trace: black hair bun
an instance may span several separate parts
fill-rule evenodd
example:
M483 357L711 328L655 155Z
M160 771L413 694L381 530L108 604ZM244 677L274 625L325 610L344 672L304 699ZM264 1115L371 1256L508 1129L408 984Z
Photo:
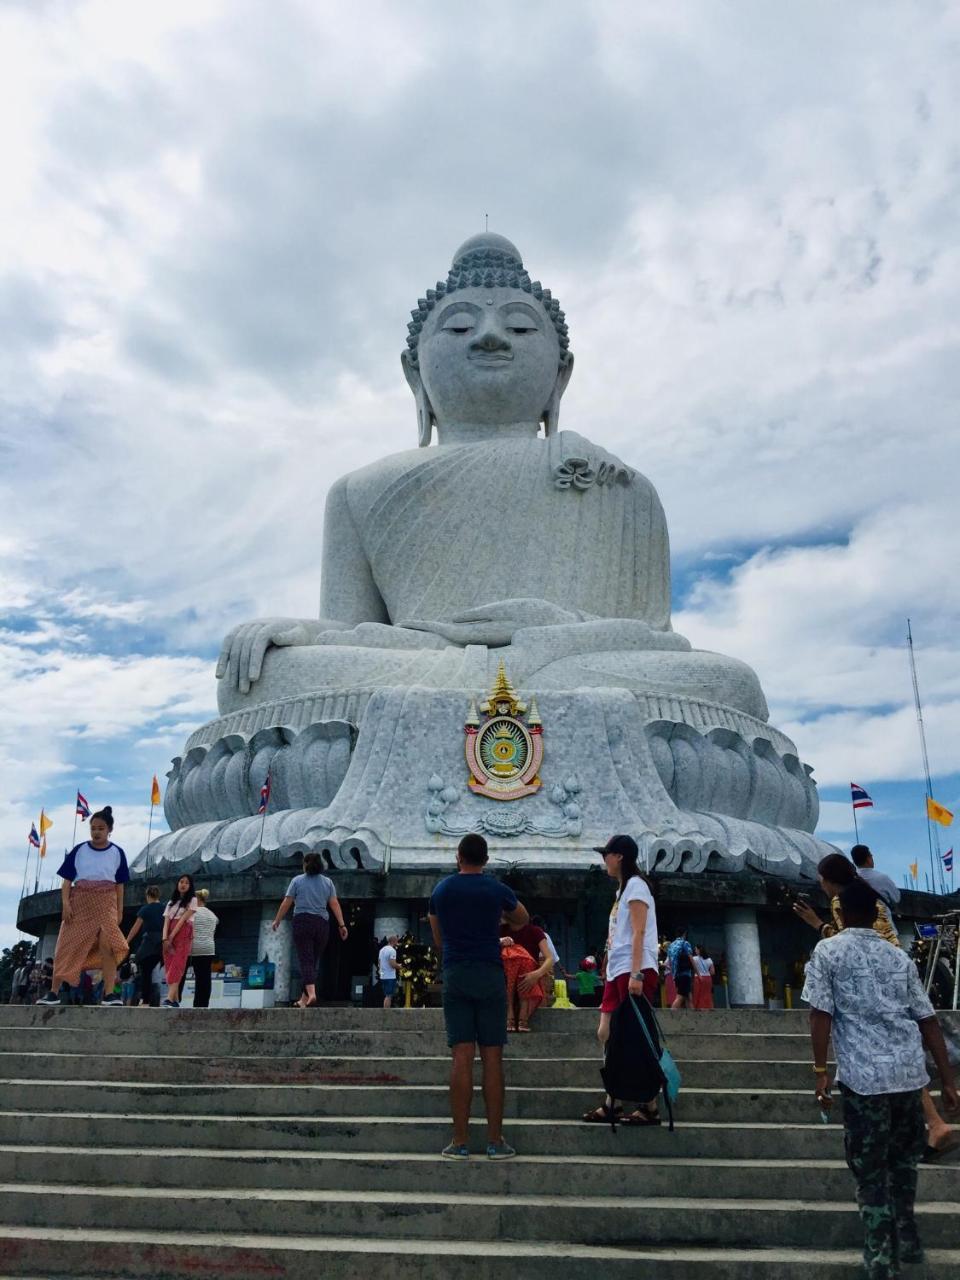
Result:
M112 806L107 805L103 808L102 812L105 817L112 817Z

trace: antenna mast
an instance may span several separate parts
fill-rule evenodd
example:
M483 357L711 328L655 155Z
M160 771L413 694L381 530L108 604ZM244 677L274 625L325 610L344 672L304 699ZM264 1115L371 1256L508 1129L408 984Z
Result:
M926 789L926 799L932 799L932 784L919 687L910 618L907 622L908 649L912 683L921 747ZM927 811L926 818L932 883L936 887L938 871L941 893L946 891L940 851L939 834L933 830L933 825Z

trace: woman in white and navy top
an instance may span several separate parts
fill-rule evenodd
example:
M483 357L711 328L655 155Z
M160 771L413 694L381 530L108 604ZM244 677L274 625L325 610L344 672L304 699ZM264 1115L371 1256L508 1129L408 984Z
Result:
M123 914L123 886L130 880L125 852L110 839L114 823L111 806L107 806L90 818L90 839L78 845L67 854L58 872L61 877L62 919L54 959L54 969L51 990L39 1003L59 1004L61 984L79 987L83 969L100 967L103 978L103 1005L122 1007L123 1001L114 991L118 963L126 956L128 947L120 925Z

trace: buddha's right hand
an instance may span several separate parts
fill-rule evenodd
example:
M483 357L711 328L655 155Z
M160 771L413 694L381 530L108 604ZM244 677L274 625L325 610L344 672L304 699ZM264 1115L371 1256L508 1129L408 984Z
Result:
M216 672L217 679L225 679L227 688L245 694L260 677L265 654L269 647L299 646L313 644L319 632L330 625L311 620L288 618L265 618L238 625L229 632L223 641Z

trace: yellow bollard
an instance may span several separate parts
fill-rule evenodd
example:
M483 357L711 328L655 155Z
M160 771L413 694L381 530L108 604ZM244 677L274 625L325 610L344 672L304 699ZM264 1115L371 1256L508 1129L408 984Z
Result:
M791 1010L793 1007L793 992L790 986L786 985L784 989L784 1006L786 1010Z
M404 984L405 988L405 993L404 1008L408 1009L412 1008L412 979L407 979Z
M561 979L555 979L554 984L554 1001L553 1008L572 1009L576 1007L569 999L566 981Z

